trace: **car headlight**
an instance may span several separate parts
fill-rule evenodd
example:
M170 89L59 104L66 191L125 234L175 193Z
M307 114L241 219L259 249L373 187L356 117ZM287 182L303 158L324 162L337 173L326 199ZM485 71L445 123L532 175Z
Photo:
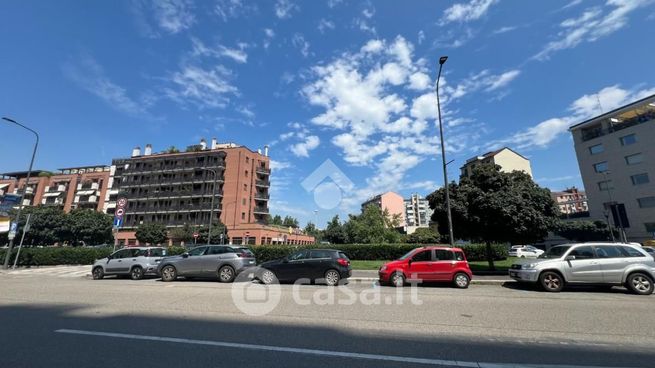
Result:
M385 265L383 265L381 266L379 271L382 272L384 272L387 268L387 266Z
M525 264L521 267L524 269L531 269L535 268L537 264L535 263L528 263L530 264Z

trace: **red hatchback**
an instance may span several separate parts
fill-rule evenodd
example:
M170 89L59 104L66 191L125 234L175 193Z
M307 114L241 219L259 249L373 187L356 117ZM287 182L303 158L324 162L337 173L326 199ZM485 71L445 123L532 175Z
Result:
M390 284L397 287L402 286L408 281L431 282L451 282L456 288L467 288L472 277L472 273L463 251L459 248L451 248L445 247L431 246L414 249L409 252L397 260L382 265L379 270L379 280L381 284Z

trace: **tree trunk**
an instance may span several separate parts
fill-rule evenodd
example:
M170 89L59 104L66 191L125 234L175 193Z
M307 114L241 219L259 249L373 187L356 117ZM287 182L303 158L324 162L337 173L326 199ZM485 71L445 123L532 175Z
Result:
M487 260L489 265L489 269L490 271L494 271L497 269L495 269L493 253L491 243L492 242L488 241L486 243L486 250Z

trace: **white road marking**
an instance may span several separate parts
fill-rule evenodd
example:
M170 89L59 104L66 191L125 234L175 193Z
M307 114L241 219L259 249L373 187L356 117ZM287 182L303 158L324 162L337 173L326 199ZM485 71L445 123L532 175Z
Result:
M84 330L66 329L58 329L53 332L68 334L94 336L138 340L155 341L210 346L230 348L302 354L346 358L383 361L443 366L487 368L619 368L619 367L545 364L494 363L459 361L396 356L324 350L301 348L226 342L222 341L202 340L157 336L141 335Z

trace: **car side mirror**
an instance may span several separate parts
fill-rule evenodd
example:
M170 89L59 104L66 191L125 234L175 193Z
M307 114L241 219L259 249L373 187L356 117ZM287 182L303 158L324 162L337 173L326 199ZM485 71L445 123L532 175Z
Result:
M565 260L569 261L577 259L576 258L576 257L572 255L570 255L566 257Z
M412 263L412 259L409 259L407 263L409 264L407 265L411 265Z
M189 256L189 254L187 253L183 253L182 256L184 258L188 258Z

